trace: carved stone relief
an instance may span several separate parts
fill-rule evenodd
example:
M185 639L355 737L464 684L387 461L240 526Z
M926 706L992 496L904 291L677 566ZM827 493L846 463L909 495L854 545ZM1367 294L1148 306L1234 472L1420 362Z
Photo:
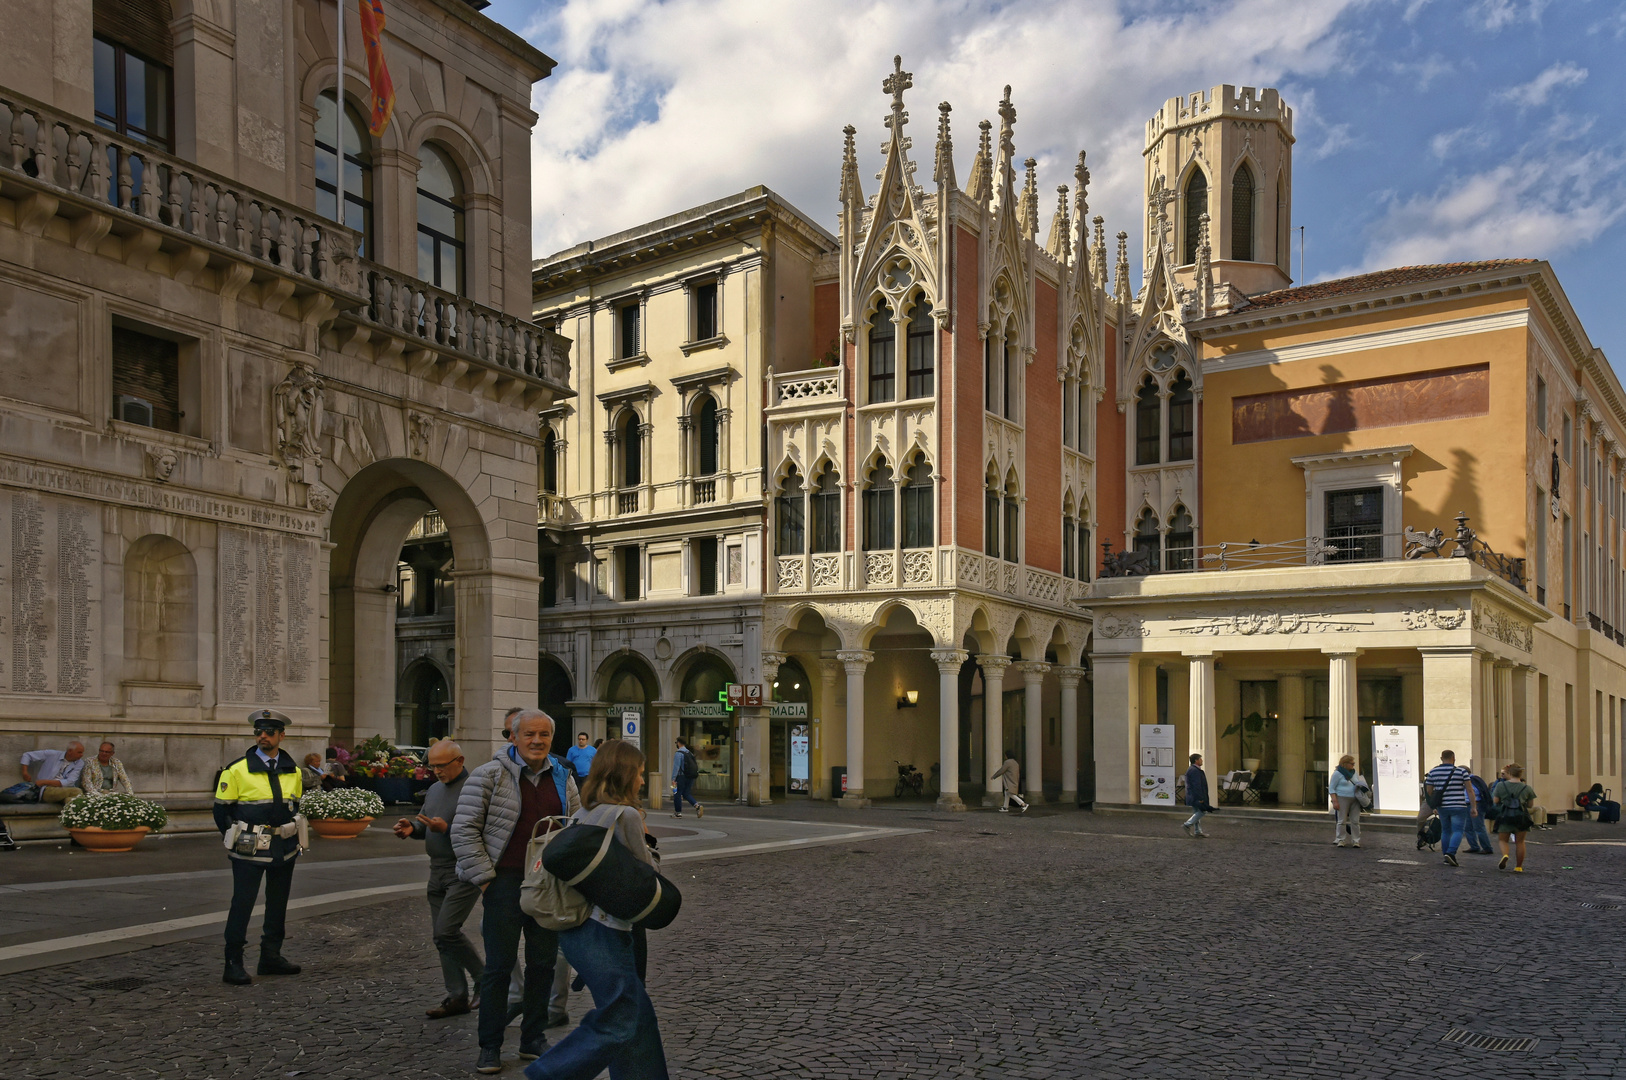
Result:
M301 471L307 463L319 464L321 459L319 438L321 434L324 404L324 380L309 365L296 362L287 376L274 390L279 457L290 471Z
M1473 628L1503 643L1525 652L1530 652L1533 646L1533 629L1531 625L1500 607L1476 598L1472 606Z
M1456 608L1439 608L1432 606L1422 606L1404 609L1401 613L1402 621L1409 630L1426 630L1430 629L1453 630L1461 628L1467 620L1468 613Z
M1261 611L1240 611L1186 621L1189 625L1169 627L1171 633L1183 635L1213 635L1234 634L1242 636L1328 632L1339 633L1373 627L1374 621L1370 614L1299 613L1281 613Z

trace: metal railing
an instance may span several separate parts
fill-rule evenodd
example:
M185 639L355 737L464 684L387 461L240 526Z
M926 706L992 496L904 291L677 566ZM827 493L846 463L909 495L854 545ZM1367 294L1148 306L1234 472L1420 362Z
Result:
M0 155L0 162L10 173L63 193L103 204L110 212L199 244L258 262L292 276L355 293L357 234L314 213L260 193L147 145L12 94L0 95L0 128L9 138L9 155Z
M1482 542L1469 526L1467 514L1457 514L1455 531L1448 535L1438 528L1424 532L1407 527L1400 533L1359 532L1339 537L1309 537L1263 543L1255 540L1197 547L1165 547L1160 551L1128 549L1114 552L1111 541L1104 542L1100 577L1104 579L1162 574L1410 560L1425 557L1465 558L1484 567L1523 591L1527 591L1524 559L1501 555ZM1602 630L1601 621L1593 615L1594 629Z

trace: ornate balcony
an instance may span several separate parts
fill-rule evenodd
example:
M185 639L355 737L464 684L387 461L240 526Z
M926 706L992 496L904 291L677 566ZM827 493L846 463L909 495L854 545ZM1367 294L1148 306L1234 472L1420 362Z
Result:
M770 373L769 407L784 405L836 405L844 401L843 368L818 368L789 374Z

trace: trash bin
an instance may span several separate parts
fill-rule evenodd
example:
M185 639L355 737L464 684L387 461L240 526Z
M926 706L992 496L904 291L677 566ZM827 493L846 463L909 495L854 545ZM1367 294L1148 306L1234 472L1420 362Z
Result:
M831 783L830 790L832 799L838 799L844 796L847 789L846 766L833 766L831 770Z

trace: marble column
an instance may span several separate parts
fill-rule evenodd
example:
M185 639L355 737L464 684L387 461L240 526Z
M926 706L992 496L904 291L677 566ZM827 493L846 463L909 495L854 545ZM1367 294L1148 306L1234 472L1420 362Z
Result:
M1354 755L1359 761L1357 685L1357 650L1329 653L1329 720L1328 771L1336 769L1342 756L1346 754Z
M1005 759L1002 717L1003 681L1005 670L1013 662L1007 655L979 655L977 659L983 675L985 712L984 733L984 806L998 806L1002 800L1002 785L993 781L992 775L1000 769Z
M964 649L933 649L930 655L938 667L940 679L939 693L940 709L940 793L936 805L941 810L961 811L966 809L959 792L958 752L959 742L959 723L958 700L960 670L970 654Z
M1515 695L1514 708L1512 759L1524 765L1527 777L1532 777L1536 756L1531 749L1539 715L1539 671L1534 665L1518 665L1513 678Z
M1215 702L1215 654L1187 654L1189 665L1189 737L1190 753L1203 755L1211 800L1219 794L1217 782L1215 757L1218 741Z
M846 746L847 750L847 790L841 801L844 806L859 808L870 806L870 801L865 797L864 786L865 742L864 721L865 677L868 665L874 658L874 653L867 650L846 650L838 653L837 658L844 664L847 680Z
M1284 805L1299 805L1303 803L1306 765L1307 737L1305 718L1305 677L1300 671L1284 671L1277 674L1278 698L1278 740L1279 802Z
M1050 669L1050 664L1035 661L1019 664L1024 681L1024 757L1022 778L1025 796L1030 803L1039 804L1045 801L1043 790L1043 756L1044 736L1042 698L1044 676Z
M1483 679L1480 672L1482 653L1471 646L1422 647L1424 714L1427 720L1423 731L1422 766L1425 770L1439 762L1442 750L1453 750L1458 763L1467 766L1475 760L1474 734L1477 720L1484 708Z
M1138 803L1139 755L1139 726L1147 712L1140 699L1136 660L1134 656L1094 653L1091 658L1093 669L1093 756L1096 764L1095 802L1104 805L1130 805Z
M1080 667L1063 666L1055 669L1060 688L1061 760L1061 791L1060 800L1062 804L1076 807L1079 800L1079 707L1078 686L1086 670Z
M844 732L844 727L837 727L836 720L837 686L845 668L838 660L821 659L818 664L820 683L819 712L811 724L810 743L811 798L821 800L840 798L840 793L831 791L829 785L829 770L832 758L841 756L837 749L844 751L844 742L839 742L826 748L828 740L837 738L837 732Z
M664 808L670 797L670 787L674 778L666 774L664 767L672 761L676 739L680 734L681 703L657 702L653 706L655 723L653 729L646 718L644 748L648 771L646 777L649 808L658 810Z
M1494 748L1479 775L1494 779L1495 774L1508 763L1516 760L1514 733L1514 665L1511 661L1496 660L1494 668L1494 678L1496 730Z

